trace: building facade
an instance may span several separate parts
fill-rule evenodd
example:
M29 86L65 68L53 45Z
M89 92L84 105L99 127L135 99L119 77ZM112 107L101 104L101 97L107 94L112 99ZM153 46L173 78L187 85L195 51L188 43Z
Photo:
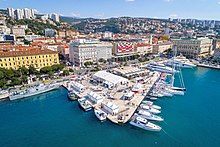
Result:
M21 9L17 9L15 11L14 10L15 16L17 20L24 19L23 10Z
M25 28L17 26L13 26L11 30L12 34L16 36L16 37L20 36L18 37L22 36L25 36Z
M55 13L51 14L51 19L54 21L59 22L60 20L59 15Z
M201 56L206 56L211 54L213 49L212 39L206 38L188 39L189 38L185 39L176 39L172 40L173 42L173 50L178 52L177 53L177 54L181 54L187 57L194 58Z
M55 37L56 33L54 29L47 28L44 30L45 36L46 37Z
M152 45L144 43L138 43L136 44L137 52L137 53L143 55L143 54L152 53L153 47Z
M14 17L14 9L12 8L7 8L7 10L9 17L15 18Z
M69 45L69 54L70 62L77 66L84 66L84 63L88 61L96 62L97 61L102 58L106 60L111 58L112 56L112 45L111 43L93 42L86 42L82 43L74 42L70 44Z
M173 43L169 42L161 42L163 43L154 44L153 47L153 53L158 54L162 53L167 50L170 49L172 49Z
M5 49L0 51L0 67L9 69L11 68L16 70L20 67L24 66L28 68L31 66L33 66L38 70L46 66L51 66L55 64L59 64L59 60L58 53L50 50L22 46L23 47L16 47L12 49L5 50Z

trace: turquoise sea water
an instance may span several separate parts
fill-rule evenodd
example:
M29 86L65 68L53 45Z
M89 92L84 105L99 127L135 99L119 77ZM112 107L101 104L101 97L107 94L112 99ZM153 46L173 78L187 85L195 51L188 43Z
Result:
M194 146L205 147L209 146L216 147L220 147L220 71L203 68L198 68L193 70L184 70L183 74L187 91L186 96L176 96L172 98L162 98L155 102L158 105L162 106L162 114L161 115L166 121L158 123L163 129L161 132L152 132L141 130L127 124L119 126L107 121L103 123L99 122L93 113L93 111L86 113L79 109L77 102L70 102L67 98L66 90L62 89L28 99L11 102L0 102L0 147L38 147L42 146L63 147L70 146L74 147L79 146L92 146L99 147L108 146L115 147L119 146L134 147L138 146L179 147L190 147Z

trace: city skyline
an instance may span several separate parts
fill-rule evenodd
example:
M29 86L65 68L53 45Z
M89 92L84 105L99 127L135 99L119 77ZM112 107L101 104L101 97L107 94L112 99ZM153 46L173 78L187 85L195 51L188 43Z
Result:
M103 1L99 0L87 1L83 0L81 1L71 0L73 1L68 0L58 1L57 0L53 1L34 1L30 2L26 0L22 1L15 0L11 1L7 0L0 0L1 8L13 7L14 8L33 8L39 11L39 13L57 13L64 16L79 17L107 18L114 17L128 16L133 17L140 17L163 18L183 18L203 19L216 20L220 20L220 16L218 14L220 6L220 0L207 1L209 0L193 0L195 1L187 0L158 0L154 1L138 0L119 0Z

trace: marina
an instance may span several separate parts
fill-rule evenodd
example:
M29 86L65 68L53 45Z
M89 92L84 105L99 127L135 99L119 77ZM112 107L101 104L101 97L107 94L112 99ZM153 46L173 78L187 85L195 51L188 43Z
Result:
M132 124L142 123L145 122L145 124L152 124L149 122L144 120L142 122L132 118L136 117L133 115L140 115L138 118L143 116L145 120L146 119L152 120L163 121L161 117L154 114L161 114L161 107L157 105L153 105L153 102L144 100L145 98L149 98L151 100L156 100L163 97L172 97L175 95L184 95L185 88L182 76L181 70L175 70L175 65L171 68L166 66L161 63L149 63L155 66L149 69L149 65L148 63L146 69L140 69L136 67L129 66L121 68L116 68L109 71L99 71L91 75L86 75L82 77L75 77L68 80L58 82L55 84L40 84L36 86L33 86L27 89L19 91L11 92L9 96L9 100L14 100L28 97L41 94L47 92L57 89L61 86L67 89L69 100L76 100L81 108L85 111L90 111L94 108L94 113L97 118L102 121L107 119L116 124L124 124L130 121L134 121ZM182 88L180 87L174 87L174 78L175 74L179 74ZM166 80L170 77L170 81ZM145 130L151 130L150 128ZM160 128L158 131L162 130Z
M1 146L13 146L11 139L19 146L29 146L33 145L42 146L87 146L92 144L96 144L96 146L116 146L123 142L123 145L130 147L131 146L184 146L193 147L195 143L199 146L219 146L219 140L215 137L219 135L220 128L218 124L220 117L218 111L219 95L216 91L220 88L219 79L213 78L219 75L219 71L205 68L197 68L193 70L189 69L183 70L183 75L185 80L185 84L187 88L187 92L183 97L176 95L171 99L167 97L157 99L157 100L152 103L161 107L162 111L161 115L164 120L163 122L151 121L162 128L160 132L153 132L145 131L129 124L118 126L106 121L100 125L99 121L92 110L86 113L79 109L78 102L76 101L69 101L67 91L61 87L61 89L17 101L2 101L0 104L0 111L1 117L0 122L2 125L0 126ZM54 141L46 141L52 137ZM177 81L175 81L175 85L181 84ZM73 139L65 136L71 136ZM205 105L207 109L203 109ZM208 92L209 97L206 96ZM150 101L147 99L143 101ZM108 144L110 140L112 143ZM193 132L193 135L189 135ZM209 134L208 138L206 134Z

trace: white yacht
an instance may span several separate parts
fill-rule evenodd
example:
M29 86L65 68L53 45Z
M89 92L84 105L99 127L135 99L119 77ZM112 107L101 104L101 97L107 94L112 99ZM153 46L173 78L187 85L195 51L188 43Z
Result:
M107 116L107 113L106 113L100 109L95 108L94 111L95 114L97 118L101 121L102 121L106 120Z
M178 91L186 91L186 88L175 87L171 87L171 89Z
M147 69L154 71L156 71L168 73L174 73L178 72L174 69L170 67L163 65L165 64L161 64L154 62L149 62L151 63L147 64L146 68L147 66Z
M147 105L151 107L152 108L160 110L162 108L160 106L154 105L153 106L153 102L149 101L143 101L142 103Z
M39 85L31 87L25 90L13 92L9 97L10 100L15 100L28 97L33 96L44 93L54 90L59 88L59 85L57 84L49 84L47 85L43 84L39 84Z
M154 97L149 99L153 100L157 100L157 98L165 97L164 96L164 95L160 93L156 92L153 92L148 95Z
M145 130L152 131L160 131L161 129L161 127L152 123L147 121L148 120L144 118L136 114L135 114L134 118L135 117L133 121L132 119L129 123L134 126L138 127Z
M9 92L6 90L2 90L4 91L0 91L0 100L3 99L5 99L9 97Z
M171 67L175 65L176 67L185 68L193 68L197 66L191 62L183 56L176 56L178 57L174 57L167 62L166 61L165 65L170 66L171 66Z
M140 107L141 108L145 110L154 114L158 114L162 112L161 111L150 107L150 106L143 104L141 104Z
M85 98L81 98L77 100L79 104L84 110L84 111L88 111L92 110L92 106L89 104L87 99Z
M175 90L170 87L166 87L165 89L169 92L175 95L179 95L183 96L185 94L184 91Z
M138 113L139 114L145 118L149 120L158 121L163 121L164 119L147 111L143 110L139 110Z
M166 90L161 90L158 92L167 97L172 97L173 95L174 94Z

